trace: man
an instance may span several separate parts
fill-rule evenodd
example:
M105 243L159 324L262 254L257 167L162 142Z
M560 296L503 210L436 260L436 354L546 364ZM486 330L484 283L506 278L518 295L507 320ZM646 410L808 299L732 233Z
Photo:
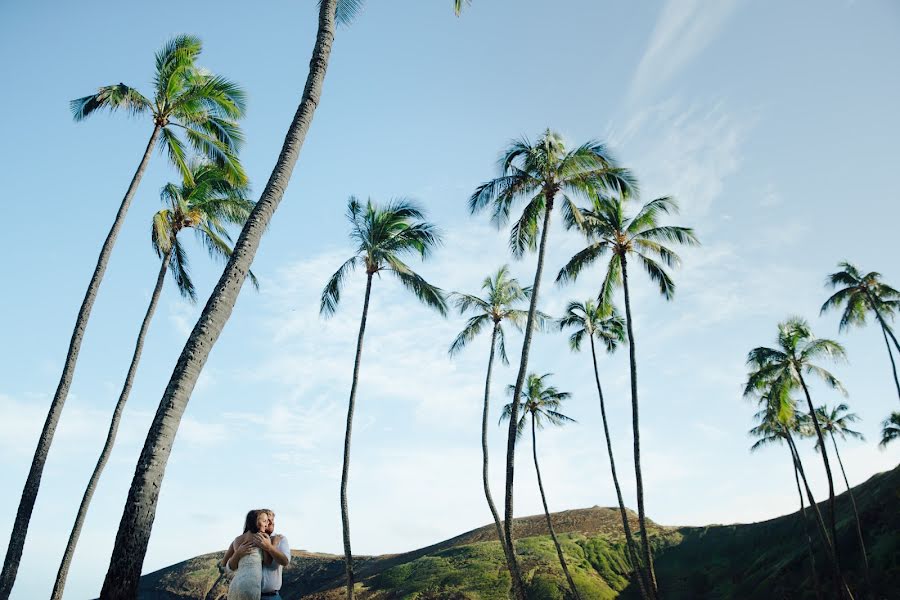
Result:
M269 520L265 532L256 533L251 540L243 543L229 556L227 552L224 560L226 572L230 574L237 570L240 559L258 548L263 550L264 554L262 573L262 589L261 597L267 600L282 600L279 592L282 585L282 569L290 564L290 547L287 538L282 535L274 535L275 513L268 509L260 509L268 514Z

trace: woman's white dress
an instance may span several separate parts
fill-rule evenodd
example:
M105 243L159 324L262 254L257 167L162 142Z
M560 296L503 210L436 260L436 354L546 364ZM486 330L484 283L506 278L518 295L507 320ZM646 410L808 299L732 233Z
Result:
M240 559L237 570L231 581L228 592L227 600L260 600L261 596L262 576L262 550L257 550L245 556Z

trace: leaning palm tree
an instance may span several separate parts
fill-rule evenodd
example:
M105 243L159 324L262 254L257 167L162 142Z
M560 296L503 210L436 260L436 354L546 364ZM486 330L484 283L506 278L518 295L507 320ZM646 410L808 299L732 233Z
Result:
M342 264L326 284L321 296L320 313L326 316L334 315L340 301L342 288L348 275L357 268L365 269L366 285L356 351L347 415L340 496L348 600L352 600L354 592L354 576L351 550L347 493L352 426L361 364L363 341L369 308L371 290L374 276L385 272L393 275L424 304L446 315L446 303L442 291L426 281L402 261L403 255L418 254L423 260L429 257L434 247L441 242L435 226L424 221L424 212L409 200L393 200L381 208L369 200L364 207L356 198L351 197L348 203L347 217L351 224L350 238L357 244L354 255Z
M122 412L128 399L141 356L145 338L156 309L167 273L171 271L180 294L192 302L196 302L196 291L189 272L187 253L178 234L191 228L206 247L213 258L226 260L231 252L231 240L227 227L233 225L242 225L253 208L253 202L247 198L248 188L244 186L235 186L221 167L208 163L197 162L190 165L191 176L179 185L169 183L162 190L161 196L167 207L157 212L152 220L151 243L161 263L152 295L138 334L131 362L111 420L105 443L85 491L58 571L51 598L57 600L62 598L70 565L93 494L114 445ZM257 284L251 273L251 280Z
M891 363L896 390L900 399L900 378L888 337L892 339L896 349L900 353L900 345L885 318L891 318L900 307L900 292L881 281L881 274L877 272L862 273L857 267L845 261L838 264L841 270L829 275L826 284L833 288L841 287L823 304L820 312L823 313L833 308L844 306L838 330L843 331L854 325L859 326L865 325L869 312L873 313L881 328Z
M195 62L201 51L201 41L195 37L182 35L172 39L156 55L153 98L149 99L136 90L122 83L101 87L98 92L71 102L74 120L79 121L100 110L123 110L134 115L148 115L153 123L152 133L103 244L75 322L61 376L43 427L21 498L0 579L0 600L8 599L14 583L32 511L36 500L45 463L72 381L85 330L114 245L134 195L146 169L153 149L160 139L170 160L186 179L191 176L185 158L185 139L195 150L220 164L234 183L246 183L246 177L236 157L242 136L235 121L244 115L245 105L244 93L235 83L198 68Z
M893 412L889 417L882 422L882 438L878 445L882 448L884 448L890 443L900 438L900 412Z
M282 147L271 175L260 197L243 228L228 262L182 350L153 420L138 461L118 529L113 551L100 596L102 600L129 600L136 596L141 570L149 541L159 493L174 439L191 394L209 354L229 318L264 233L284 195L320 99L334 38L336 21L349 22L362 3L358 0L320 0L319 6L318 28L306 82L298 108L290 124Z
M349 24L362 6L362 0L319 0L318 26L305 86L296 112L288 128L283 145L267 184L235 243L234 250L181 352L153 420L138 461L119 525L110 562L101 592L101 600L130 599L136 596L140 574L150 537L158 498L171 448L192 391L211 351L229 318L264 233L283 197L320 100L334 38L336 23Z
M590 244L574 255L557 275L557 283L573 282L583 270L605 255L610 255L598 296L598 302L611 305L614 289L622 286L625 306L625 320L629 349L631 388L633 440L638 512L643 557L652 599L658 596L651 550L647 533L640 454L639 409L635 341L628 273L629 258L640 264L659 288L660 294L667 300L672 300L676 287L665 267L674 268L680 264L680 258L666 243L697 245L699 241L691 228L659 224L663 215L679 212L675 199L667 197L658 198L647 203L631 218L626 214L624 197L620 194L613 196L593 192L589 207L574 208L567 215L567 226L579 229Z
M829 486L829 522L831 538L834 543L835 569L836 578L840 573L840 566L836 524L834 484L823 434L804 375L812 375L822 380L830 387L846 394L841 382L831 373L813 362L821 358L844 359L846 355L842 346L833 340L815 338L807 322L800 317L793 317L778 325L777 348L757 347L749 352L747 362L755 368L750 374L744 391L750 393L754 390L763 389L777 381L790 388L803 389L810 417L820 450Z
M821 533L826 532L818 507L812 498L812 494L808 486L800 457L795 448L792 433L802 429L804 416L796 411L796 401L790 397L787 388L774 386L759 398L764 408L753 416L757 424L747 433L756 440L749 450L753 453L767 446L784 444L788 447L791 457L791 463L800 502L800 523L806 537L813 585L817 598L822 598L821 586L818 578L812 541L808 531L809 526L804 497L800 482L801 474L810 498L810 506L816 514ZM830 544L826 533L823 537L827 548Z
M527 312L516 307L530 298L531 289L520 285L517 279L510 276L508 265L503 265L497 272L483 280L481 288L484 292L484 297L466 294L456 293L451 295L460 314L475 312L455 339L449 349L450 357L455 356L480 334L483 329L490 324L491 328L491 343L485 383L481 433L482 455L482 477L485 496L497 530L499 540L511 572L512 568L508 555L509 550L505 543L502 525L492 497L489 485L489 458L487 440L490 390L495 351L499 350L500 359L505 365L509 364L507 355L503 322L507 321L514 327L521 331L527 317Z
M841 403L834 407L820 406L815 413L823 432L827 433L831 439L851 503L854 514L859 542L864 564L864 573L867 586L871 590L871 585L868 559L862 531L861 523L853 491L849 483L836 440L836 436L845 441L848 437L862 441L865 439L862 433L851 429L850 425L860 420L855 413L850 412L847 404ZM816 448L820 449L817 444Z
M571 301L566 308L564 316L557 321L560 330L575 328L568 339L572 351L580 351L585 338L589 339L594 377L597 389L612 478L616 492L629 558L633 565L642 597L647 599L649 585L633 537L618 478L605 406L605 402L598 369L595 339L602 343L608 354L612 354L626 338L624 321L614 306L589 299L583 302Z
M572 596L576 600L580 600L580 596L569 571L562 549L553 527L540 472L536 442L536 429L543 429L545 422L555 426L577 422L559 411L562 402L571 397L571 393L559 391L556 387L548 385L546 381L552 374L546 373L540 376L532 373L528 376L526 384L519 396L515 395L516 385L508 385L508 393L512 398L511 402L505 405L502 412L500 422L512 419L519 411L514 411L514 406L518 404L522 412L515 423L516 439L520 438L526 425L526 421L530 415L533 456L537 479L549 532L556 549L561 566L567 580Z
M603 144L591 141L569 151L558 133L548 130L535 143L523 138L511 142L499 162L500 176L479 186L468 200L470 213L478 212L491 205L493 223L500 228L508 222L514 205L520 200L526 200L525 208L511 229L509 244L514 256L521 257L527 251L537 250L537 262L515 389L517 398L523 389L532 339L551 217L556 201L560 199L565 215L574 208L572 197L585 194L591 190L618 190L629 196L636 193L636 184L628 170L618 167L610 152ZM513 404L507 439L504 526L505 538L514 560L513 527L513 499L514 463L518 404ZM518 565L513 563L513 591L517 600L525 600L525 591Z

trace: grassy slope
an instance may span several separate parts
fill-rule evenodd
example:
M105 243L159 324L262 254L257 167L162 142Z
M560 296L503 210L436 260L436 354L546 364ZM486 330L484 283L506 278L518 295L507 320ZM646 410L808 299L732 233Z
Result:
M766 600L815 598L810 582L806 541L796 513L757 524L677 528L650 527L657 554L657 575L666 600L691 599L761 598ZM491 524L426 548L399 555L359 558L360 600L424 600L505 600L509 577ZM596 508L556 513L553 517L573 576L584 600L637 599L636 591L628 582L629 569L616 510ZM900 577L900 467L876 476L855 489L864 528L877 597L890 598ZM551 540L546 535L542 516L517 519L517 550L533 599L564 599L566 586ZM168 600L191 598L218 600L227 592L224 582L212 586L218 575L214 562L220 556L211 553L142 577L141 599ZM342 557L294 551L291 568L285 572L284 597L288 600L336 600L341 597ZM860 556L848 498L844 495L838 499L839 543L848 577L855 590L861 585ZM816 558L820 569L824 569L825 557L820 551Z

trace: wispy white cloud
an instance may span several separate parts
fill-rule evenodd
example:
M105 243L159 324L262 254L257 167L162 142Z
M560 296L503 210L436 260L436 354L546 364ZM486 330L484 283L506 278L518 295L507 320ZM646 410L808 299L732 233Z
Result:
M630 84L629 99L633 101L651 94L670 80L683 69L714 40L737 7L737 0L723 0L715 2L705 2L701 0L668 0L661 11L649 41Z

